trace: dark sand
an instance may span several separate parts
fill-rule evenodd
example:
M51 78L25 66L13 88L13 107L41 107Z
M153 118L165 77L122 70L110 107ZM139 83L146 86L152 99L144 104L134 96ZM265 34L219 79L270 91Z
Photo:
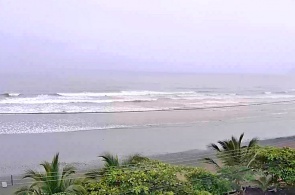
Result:
M215 157L214 152L207 150L191 150L187 151L180 152L149 156L150 158L162 161L168 163L177 165L192 166L200 166L204 167L205 166L209 169L212 167L208 166L208 167L199 161L205 157ZM1 177L1 181L5 181L9 184L8 188L0 188L0 194L6 195L11 194L18 188L28 182L21 179L21 174L16 174L12 176L14 181L14 186L11 186L11 182L9 174ZM265 145L283 147L287 146L288 147L295 147L295 136L289 136L291 137L286 137L264 140L262 140L258 143L261 145ZM97 168L101 162L97 161L90 161L86 163L72 163L79 168L78 173L83 175L87 170ZM250 189L251 193L252 195L252 190ZM22 169L26 167L21 167ZM33 162L32 165L33 167ZM259 194L261 193L256 193ZM288 193L291 194L293 193Z

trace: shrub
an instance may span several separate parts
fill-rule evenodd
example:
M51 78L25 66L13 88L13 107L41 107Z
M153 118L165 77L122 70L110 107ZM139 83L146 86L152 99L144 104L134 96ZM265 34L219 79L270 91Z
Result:
M102 176L100 181L88 184L86 187L90 195L105 195L110 194L114 195L123 194L135 194L142 195L146 194L159 195L171 195L180 194L205 195L215 194L221 194L218 192L226 192L222 182L214 175L201 169L179 167L166 164L156 161L147 161L127 168L119 167L110 168L107 173ZM204 177L208 178L214 186L207 186L209 182L203 182ZM198 178L198 174L203 174L200 180L193 180L194 178Z
M227 179L230 183L232 189L238 191L242 191L244 187L246 187L247 186L249 182L251 182L255 179L254 176L254 172L252 169L245 166L226 166L217 171L219 172L220 177Z
M295 183L295 150L290 148L285 148L267 147L263 147L258 149L258 153L256 157L256 159L253 164L255 168L261 169L262 170L267 174L272 176L274 181L281 181L285 182L289 185L294 185Z
M194 189L197 190L202 190L210 192L215 195L215 194L218 195L226 193L232 190L231 185L231 184L228 180L222 179L216 175L214 175L204 170L200 169L193 169L193 170L189 172L186 176L193 186Z

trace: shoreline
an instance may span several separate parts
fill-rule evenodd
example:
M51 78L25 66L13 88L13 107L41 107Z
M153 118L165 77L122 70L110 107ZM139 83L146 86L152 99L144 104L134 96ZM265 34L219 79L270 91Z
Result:
M159 151L150 153L149 151L140 152L134 148L131 152L124 149L117 153L113 150L103 149L107 146L102 144L101 152L94 149L100 144L94 144L95 146L91 148L88 147L93 144L95 139L96 138L91 135L99 133L95 130L91 130L83 132L79 131L67 132L44 133L38 134L10 134L0 135L0 139L2 147L0 154L3 158L2 158L0 170L1 170L1 177L6 177L12 175L20 176L27 169L38 169L41 162L45 160L51 160L51 157L58 152L61 154L62 164L70 164L76 166L77 170L87 170L97 168L102 165L102 163L98 156L106 152L111 152L111 153L119 156L119 158L124 158L134 154L140 154L150 158L172 163L174 159L197 157L201 155L213 154L210 150L205 147L201 148L186 150L179 150L175 152L163 152ZM266 145L282 147L286 146L289 147L295 147L295 135L290 136L286 136L273 138L263 139L258 142L265 147ZM15 149L19 150L22 148L24 154L18 154L17 158L21 161L14 161L15 165L6 157L10 154L15 158L16 156L12 155L17 151ZM87 146L81 149L79 146L83 145L87 142L76 142L76 143L69 141L81 136L82 133L86 139L88 139ZM15 151L12 153L6 152L10 150L8 146L13 144L8 144L10 139L14 139L16 142L21 140L23 141L16 145L17 148L12 148L10 149ZM47 142L43 142L38 148L34 142L41 137L43 137L47 136ZM68 146L73 144L71 148L62 149L66 142L63 142L64 137L68 137ZM46 148L47 155L41 151ZM26 156L26 160L30 159L30 161L24 161L23 156ZM55 144L63 146L61 147L54 147ZM80 148L80 150L73 151L72 149ZM31 140L30 144L28 144L27 140ZM88 150L85 154L83 149ZM28 156L28 152L33 152ZM121 129L113 129L117 131ZM92 137L92 141L88 140ZM211 143L212 142L208 142L207 145ZM6 145L4 148L2 144ZM34 152L39 151L37 154ZM152 128L146 128L150 130ZM86 133L89 136L85 136ZM2 140L8 140L5 142ZM176 164L182 164L181 162ZM50 141L54 140L54 142Z
M239 109L207 110L168 112L127 113L113 114L54 115L35 115L1 116L1 132L25 132L14 134L0 134L0 180L9 182L11 174L18 182L22 182L21 177L28 168L41 172L39 164L44 161L51 161L53 156L59 151L62 165L67 163L75 166L79 173L99 167L102 163L98 156L106 152L116 155L121 159L133 154L137 154L175 164L187 164L196 165L200 155L208 155L207 145L222 140L245 133L245 141L257 137L261 139L261 144L270 145L276 144L280 147L284 145L292 145L295 141L294 124L295 108L293 104L286 105L272 105L257 107L244 107ZM109 125L123 125L134 126L130 128L117 128L101 130L87 130L73 131L81 128L88 129ZM28 132L45 132L52 130L61 130L65 132L35 133L24 133ZM158 124L152 126L146 124Z

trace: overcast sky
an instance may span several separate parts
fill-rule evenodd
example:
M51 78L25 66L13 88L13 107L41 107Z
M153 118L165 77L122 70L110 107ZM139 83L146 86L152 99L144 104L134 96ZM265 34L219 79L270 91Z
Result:
M25 71L45 71L61 69L88 69L181 72L231 72L280 73L295 69L295 0L167 0L41 0L0 0L0 72Z

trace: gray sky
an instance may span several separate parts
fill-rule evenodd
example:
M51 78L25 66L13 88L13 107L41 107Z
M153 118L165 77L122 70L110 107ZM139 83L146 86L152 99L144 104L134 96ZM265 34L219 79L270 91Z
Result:
M132 70L186 72L259 72L275 73L287 72L291 69L295 70L295 10L295 0L240 0L133 0L0 0L0 72L23 71L27 72L62 69L77 69Z

